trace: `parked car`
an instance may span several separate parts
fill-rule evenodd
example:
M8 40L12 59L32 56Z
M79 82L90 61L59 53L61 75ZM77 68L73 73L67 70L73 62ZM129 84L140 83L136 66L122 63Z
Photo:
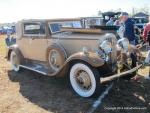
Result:
M115 20L118 20L119 16L120 16L121 12L104 12L103 14L102 12L103 22L106 24L110 19L111 18L113 17L115 23Z
M102 17L82 17L81 20L83 28L90 28L94 26L96 26L105 25L104 20Z
M36 72L44 75L53 76L69 76L70 83L72 87L77 94L82 97L89 97L94 96L99 93L104 84L121 77L125 77L129 78L133 77L135 73L142 65L140 62L141 55L138 49L132 45L130 45L128 40L126 39L117 40L114 34L98 29L94 29L88 28L90 29L80 28L82 27L80 19L57 19L53 20L25 20L19 21L16 25L16 37L17 41L16 44L10 47L7 55L8 59L11 63L13 70L17 72L22 70L20 69L25 68ZM70 26L72 22L78 23L78 27L66 26L67 22Z
M143 30L145 25L148 23L148 18L142 17L134 17L136 18L132 18L135 24L135 27L136 25L139 29Z
M0 27L0 34L3 34L3 29L4 28Z
M11 34L15 33L15 27L13 26L2 26L0 29L0 34L7 34L7 33Z

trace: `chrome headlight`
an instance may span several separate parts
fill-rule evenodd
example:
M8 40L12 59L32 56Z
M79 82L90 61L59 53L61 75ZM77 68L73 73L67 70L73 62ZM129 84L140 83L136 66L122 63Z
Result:
M123 39L119 39L117 43L118 48L117 46L118 49L119 47L123 49L123 51L124 49L126 53L127 52L129 47L129 40L126 38L121 38Z
M111 52L112 52L112 47L111 42L110 42L107 40L103 41L100 45L100 47L103 51L104 50L105 53L108 54Z

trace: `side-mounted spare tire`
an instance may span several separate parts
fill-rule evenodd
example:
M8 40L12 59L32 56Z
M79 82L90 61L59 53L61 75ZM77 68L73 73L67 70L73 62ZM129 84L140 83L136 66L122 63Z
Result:
M59 72L65 62L67 58L67 55L65 49L59 44L55 44L55 43L51 45L50 45L47 51L47 60L49 68L53 73L55 73ZM63 67L63 72L59 73L60 74L56 76L63 76L66 71L68 70L66 66L64 69Z

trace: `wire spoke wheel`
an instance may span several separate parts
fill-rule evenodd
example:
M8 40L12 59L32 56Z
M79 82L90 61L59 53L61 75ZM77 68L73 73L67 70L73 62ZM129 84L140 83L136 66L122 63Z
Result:
M99 77L99 74L98 74L96 69L92 68L89 66L85 64L81 63L77 63L73 65L70 70L70 82L72 87L77 94L82 97L90 97L94 95L96 90L97 90L98 87L96 86L99 85L99 79L95 79Z

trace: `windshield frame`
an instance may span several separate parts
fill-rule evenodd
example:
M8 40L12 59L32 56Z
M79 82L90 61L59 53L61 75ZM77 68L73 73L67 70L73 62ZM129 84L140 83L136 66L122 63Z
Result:
M62 25L66 23L74 24L72 23L77 22L79 22L82 29L83 27L80 19L80 22L79 20L77 21L71 20L73 21L64 21L52 22L48 22L48 28L51 34L54 34L62 32L61 30L59 31L53 32L51 26L51 24L58 24ZM63 27L66 28L79 28L77 27L71 26L73 27L69 26L71 27Z

